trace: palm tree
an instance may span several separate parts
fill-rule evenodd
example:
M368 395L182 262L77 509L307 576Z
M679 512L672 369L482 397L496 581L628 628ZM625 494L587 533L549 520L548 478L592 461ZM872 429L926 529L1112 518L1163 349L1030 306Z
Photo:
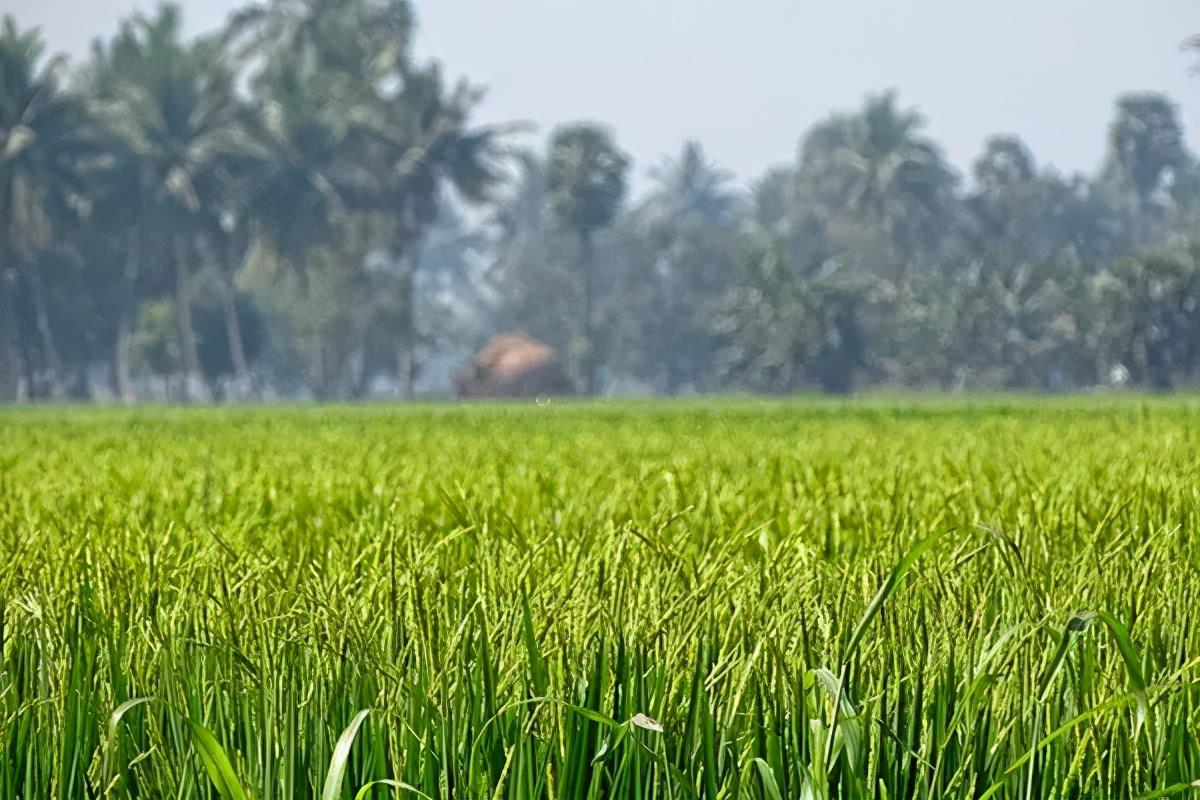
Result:
M700 142L690 140L685 142L678 158L666 158L658 165L650 169L649 174L654 186L648 199L639 206L637 214L644 227L651 231L669 228L688 217L695 217L709 223L725 222L737 206L737 197L729 186L735 175L709 161Z
M1148 92L1126 94L1117 99L1115 116L1109 130L1109 152L1104 175L1115 187L1131 189L1136 205L1136 220L1134 226L1134 246L1142 246L1150 240L1150 217L1159 210L1157 194L1187 166L1188 157L1176 106L1164 95Z
M210 188L201 183L198 187L198 195L209 199L200 213L201 242L206 245L208 255L218 268L221 297L221 310L236 384L235 395L243 395L251 391L252 378L237 303L236 278L253 250L253 210L246 205L253 186L251 175L258 176L257 165L247 165L248 175L240 175L236 167L232 164L208 178L215 185Z
M333 182L343 159L348 125L343 108L334 102L319 76L305 77L294 64L258 81L257 94L260 112L249 120L251 134L262 155L261 173L255 181L248 210L253 216L256 235L265 240L290 267L303 272L305 256L314 248L335 238L337 217L345 205Z
M307 357L311 383L320 395L330 390L325 320L310 311L323 276L320 271L330 265L332 253L357 251L348 241L350 214L338 185L340 172L348 166L347 141L350 114L345 95L338 88L343 77L326 71L307 74L299 60L279 59L253 81L258 111L249 121L251 135L261 153L260 170L247 194L245 221L253 244L268 258L258 259L261 265L274 266L273 283L286 278L296 296L282 311L294 322ZM342 269L358 270L362 264L348 264L346 258L337 258Z
M547 187L548 165L540 155L524 150L508 163L508 175L487 219L494 232L493 247L494 257L485 275L487 293L493 304L492 325L494 329L522 330L566 352L578 334L578 288L573 269L563 270L577 255L569 238L557 234L557 223L549 203Z
M1108 351L1109 358L1125 367L1135 383L1161 390L1170 389L1178 379L1193 380L1200 366L1200 288L1200 245L1193 242L1149 251L1134 257L1119 260L1105 269L1098 281L1097 311L1104 322L1101 348Z
M230 21L229 40L244 51L265 55L255 84L266 111L259 134L271 162L263 192L254 207L260 226L285 262L297 266L317 243L338 237L338 221L367 220L381 232L395 284L371 298L393 297L398 307L385 316L400 321L395 367L405 394L411 394L416 372L415 294L418 240L437 217L447 182L467 201L480 202L496 179L490 162L496 130L467 130L466 117L480 94L464 84L447 96L438 68L414 67L409 56L413 17L405 0L272 0L247 7Z
M342 192L354 206L379 214L387 222L386 245L390 261L398 267L401 329L398 344L397 369L404 396L411 396L418 368L415 351L418 335L415 309L419 243L425 232L435 224L447 199L445 189L449 188L458 199L477 205L489 200L492 189L499 183L498 145L505 128L468 128L468 116L481 95L464 83L447 95L438 68L424 69L404 68L403 90L393 95L378 95L352 127L349 148L358 162L356 171L343 177Z
M369 89L372 81L380 79L408 60L415 18L408 0L260 0L249 4L230 16L224 35L239 60L252 60L267 54L267 73L283 63L298 65L304 73L331 72L353 76L363 90Z
M717 320L726 345L719 360L726 377L755 391L793 392L811 380L828 393L847 394L855 389L857 374L865 361L866 338L862 319L869 310L871 279L834 258L795 262L785 241L769 235L751 240L741 284L728 294Z
M544 237L549 226L546 196L546 166L540 156L527 150L514 152L504 184L507 188L494 203L488 220L496 228L499 257L492 271L504 272L510 261L527 246Z
M57 58L43 64L44 45L36 31L19 32L12 17L5 17L0 32L0 262L0 397L12 399L14 386L17 292L23 287L32 313L38 344L52 394L62 394L62 365L47 308L38 256L53 244L52 227L80 211L85 165L96 149L81 102L59 89L58 74L61 63ZM25 357L25 372L32 378L32 365ZM31 379L29 391L37 391Z
M966 201L979 238L977 248L999 251L1002 261L1016 261L1036 252L1037 234L1046 227L1043 185L1038 181L1032 154L1019 138L1009 135L999 135L988 138L983 151L973 164L974 190Z
M629 158L617 148L609 132L601 126L589 123L576 123L560 127L553 133L549 146L549 171L547 183L551 206L560 222L578 235L583 291L582 330L584 355L583 368L586 392L594 395L597 389L597 365L594 322L594 233L612 223L626 193Z
M1186 153L1178 111L1174 104L1164 95L1149 92L1125 94L1116 100L1116 115L1109 129L1110 166L1128 180L1142 204L1146 204L1174 168L1180 167Z
M143 230L143 247L157 244L162 261L173 266L174 301L189 394L206 400L210 393L201 370L191 311L191 274L201 254L198 245L205 209L211 199L202 194L221 184L220 174L229 160L243 156L249 147L243 124L247 112L236 96L234 74L218 41L209 38L192 43L182 43L179 7L165 4L152 19L138 14L125 23L106 51L98 47L94 63L99 94L96 112L127 150L138 173L143 212L138 224ZM142 263L151 263L146 252L141 253ZM165 232L160 236L151 235L150 230Z
M733 174L708 161L699 142L686 141L678 158L668 158L649 172L654 184L647 199L634 211L635 228L649 241L654 269L637 277L647 288L657 313L646 315L643 338L655 364L654 376L668 393L675 393L685 381L702 382L715 345L709 320L718 295L725 289L737 263L732 256L739 197L729 186Z
M891 264L879 265L890 269L901 284L905 283L915 254L936 247L946 232L952 212L955 177L936 144L921 133L925 119L913 109L899 109L894 91L868 98L859 113L836 115L814 127L801 143L798 178L813 197L826 226L844 228L845 238L881 235L883 256Z
M1035 167L1033 157L1027 146L1017 136L1001 134L990 137L985 143L984 151L973 165L973 174L977 184L977 191L984 195L994 195L1031 180L1035 175Z

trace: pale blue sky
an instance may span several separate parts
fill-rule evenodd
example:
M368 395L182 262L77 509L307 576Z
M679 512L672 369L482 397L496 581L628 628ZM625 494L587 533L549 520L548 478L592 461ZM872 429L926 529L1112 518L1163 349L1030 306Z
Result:
M918 106L930 120L929 128L955 164L965 169L990 132L1016 132L1028 142L1039 159L1067 171L1093 169L1103 156L1105 131L1115 94L1131 90L1165 90L1181 106L1190 142L1200 151L1200 77L1188 71L1199 60L1179 51L1182 40L1200 31L1200 3L1195 0L821 0L440 0L416 0L420 24L417 53L441 59L450 75L464 75L489 88L477 121L530 120L544 132L558 122L585 117L611 122L623 147L636 157L639 176L663 154L675 152L686 137L700 138L713 157L748 181L772 163L792 159L801 132L832 110L854 107L865 93L896 86L904 102ZM80 55L94 35L111 33L119 15L154 4L132 0L0 0L0 9L13 13L23 25L40 25L54 47ZM217 27L239 0L183 0L191 30Z

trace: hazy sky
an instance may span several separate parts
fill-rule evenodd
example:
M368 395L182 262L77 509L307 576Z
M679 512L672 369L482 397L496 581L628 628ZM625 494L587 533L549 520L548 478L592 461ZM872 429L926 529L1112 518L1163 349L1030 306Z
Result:
M558 122L585 117L611 122L622 146L636 157L639 177L664 154L675 152L686 137L700 138L712 157L748 180L771 164L791 159L802 131L832 110L854 107L865 93L896 87L904 103L919 106L952 162L965 169L989 133L1010 132L1021 135L1040 159L1066 171L1094 169L1103 155L1105 131L1116 94L1132 90L1165 90L1181 107L1190 142L1200 151L1200 77L1189 70L1199 59L1180 52L1181 40L1200 31L1200 3L1196 0L820 0L416 0L420 25L417 52L443 61L449 75L464 75L489 89L477 121L529 120L544 132ZM0 10L14 13L21 25L40 25L53 47L79 55L96 34L110 34L119 15L154 4L132 0L0 0ZM194 32L217 27L240 0L183 0L190 27Z

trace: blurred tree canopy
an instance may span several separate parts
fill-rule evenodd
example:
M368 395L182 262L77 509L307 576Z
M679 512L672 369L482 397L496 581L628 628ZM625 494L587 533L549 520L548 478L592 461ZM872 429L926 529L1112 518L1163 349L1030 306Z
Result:
M1200 363L1200 165L1187 145L1177 107L1160 93L1132 93L1115 98L1105 161L1095 174L1064 175L1044 166L1015 134L989 137L965 176L950 165L919 114L894 91L873 95L800 131L795 156L743 187L693 140L649 169L646 189L630 197L632 165L616 132L597 121L571 121L550 132L544 150L516 146L518 126L484 127L471 123L481 90L412 55L417 20L407 0L266 0L248 4L214 35L188 39L176 5L132 15L73 69L9 16L0 27L0 401L66 397L200 401L285 397L346 398L448 391L455 371L489 335L521 329L556 348L579 391L624 393L850 391L869 386L1064 389L1123 384L1161 389L1196 384Z

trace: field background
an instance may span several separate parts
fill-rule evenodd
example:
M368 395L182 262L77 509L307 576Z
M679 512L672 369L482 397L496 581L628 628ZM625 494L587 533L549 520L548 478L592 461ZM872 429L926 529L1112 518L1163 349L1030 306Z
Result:
M0 417L0 798L164 797L349 798L377 779L362 797L656 798L1153 797L1194 794L1200 774L1200 536L1200 402L1192 398L874 398L858 401L720 401L196 410L11 409ZM371 709L346 751L335 753L337 739L361 710Z

